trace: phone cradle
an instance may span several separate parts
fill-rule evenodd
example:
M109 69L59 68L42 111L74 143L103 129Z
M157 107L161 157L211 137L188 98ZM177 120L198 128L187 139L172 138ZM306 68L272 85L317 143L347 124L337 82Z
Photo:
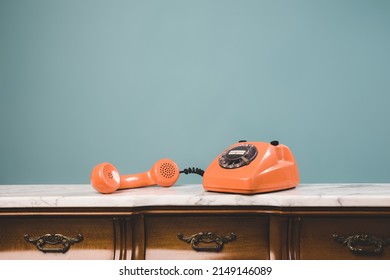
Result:
M247 194L251 194L278 191L296 187L299 183L299 174L297 165L293 155L288 147L279 143L277 140L270 143L260 142L252 142L240 141L226 149L223 153L213 160L206 170L203 176L203 188L208 191Z

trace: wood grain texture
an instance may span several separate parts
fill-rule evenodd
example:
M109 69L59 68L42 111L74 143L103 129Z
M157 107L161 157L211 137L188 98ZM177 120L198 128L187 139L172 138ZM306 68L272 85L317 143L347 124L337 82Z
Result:
M25 217L21 218L11 217L2 217L0 220L0 235L1 239L0 246L0 258L3 259L114 259L115 253L115 238L114 227L112 218L102 218L90 217L86 218L64 217ZM61 234L68 237L75 237L79 234L82 234L83 240L70 246L70 249L65 253L45 253L39 250L35 245L28 242L23 238L25 234L35 238L39 237L45 234ZM44 246L55 248L63 246L60 244L52 245L48 244Z
M269 259L268 224L268 217L259 215L220 215L216 216L198 215L190 215L182 214L158 216L150 215L145 218L146 250L146 259ZM178 233L182 233L185 236L190 236L201 232L211 232L221 236L226 236L233 232L236 236L236 240L231 241L223 245L223 249L219 252L201 252L195 251L189 243L183 241L178 238ZM199 246L208 247L216 246L214 244L199 243Z
M384 246L382 254L357 254L348 249L348 247L334 240L333 234L344 236L350 236L358 234L368 234L379 238L383 240L390 239L390 218L379 217L375 216L362 218L358 217L342 217L332 216L328 217L302 217L296 227L299 227L299 233L293 238L299 241L299 259L313 259L317 260L324 259L341 259L360 260L364 259L368 260L377 259L390 259L390 246ZM372 249L373 245L364 245L363 243L360 247L368 249Z
M333 208L316 207L312 208L293 208L245 207L219 206L177 207L165 206L160 207L126 208L97 208L3 209L0 213L0 259L114 259L118 260L131 259L137 260L154 259L280 259L390 259L390 246L386 243L379 254L357 254L333 238L334 234L345 237L364 234L390 243L390 209L385 207ZM38 250L37 246L24 240L25 233L34 238L47 234L61 234L72 239L82 233L83 239L71 245L67 253L45 253ZM234 232L236 238L225 243L219 252L195 251L191 244L179 239L178 232L188 237L202 232L210 232L218 236L227 236ZM197 246L204 248L216 246L215 240L208 243L201 241ZM373 246L359 243L357 247L370 250ZM45 244L49 248L56 248L62 244Z

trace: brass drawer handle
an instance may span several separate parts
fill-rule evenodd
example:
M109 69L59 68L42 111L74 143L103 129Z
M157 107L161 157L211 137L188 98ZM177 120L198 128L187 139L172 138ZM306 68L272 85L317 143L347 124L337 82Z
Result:
M190 243L192 247L195 251L202 252L220 252L223 248L223 244L227 243L236 239L236 234L232 232L229 235L225 236L216 235L215 233L211 232L200 232L187 237L184 236L180 231L177 235L179 239L185 242ZM217 245L213 246L199 246L200 243L204 243L208 244L210 243L214 243Z
M384 247L390 244L390 239L384 240L368 234L357 234L346 237L337 235L338 234L333 234L333 239L347 246L349 250L354 253L361 254L365 254L378 255L382 253Z
M78 234L77 237L73 238L71 237L67 237L61 234L46 234L35 238L31 237L27 234L26 235L25 233L24 238L27 242L34 244L41 251L45 253L66 253L69 249L71 244L77 243L83 240L83 238L82 234ZM46 247L46 245L56 245L58 244L62 245L58 247Z

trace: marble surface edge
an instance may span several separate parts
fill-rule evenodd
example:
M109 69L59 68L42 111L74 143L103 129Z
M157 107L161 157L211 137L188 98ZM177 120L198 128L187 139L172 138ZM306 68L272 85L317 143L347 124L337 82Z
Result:
M135 207L158 206L260 206L283 207L390 207L390 183L355 183L327 184L318 183L314 184L300 184L296 188L277 192L249 195L209 192L204 190L201 184L177 185L167 188L162 188L157 186L142 188L123 190L110 194L101 194L97 192L88 184L73 184L61 185L57 184L35 185L0 185L0 208L40 208L63 207Z

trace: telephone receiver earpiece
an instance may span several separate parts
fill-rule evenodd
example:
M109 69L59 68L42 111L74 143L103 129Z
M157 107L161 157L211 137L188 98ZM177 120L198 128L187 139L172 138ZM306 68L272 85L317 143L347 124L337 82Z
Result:
M120 175L115 166L110 163L106 162L96 165L93 169L90 178L91 184L95 190L101 193L111 193L119 189L136 188L157 185L164 187L168 187L174 185L179 177L179 170L177 164L173 161L169 159L161 159L155 163L150 170L142 173L126 175Z

